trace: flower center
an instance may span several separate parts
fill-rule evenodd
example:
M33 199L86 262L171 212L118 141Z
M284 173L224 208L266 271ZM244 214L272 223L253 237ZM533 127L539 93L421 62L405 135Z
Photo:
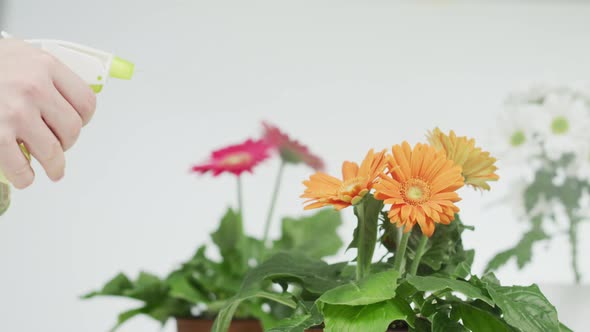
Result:
M365 186L366 184L366 179L362 177L357 177L348 180L344 182L341 186L338 191L338 198L345 202L355 204L359 202L369 191Z
M561 116L554 118L551 124L551 129L553 133L558 135L567 133L569 129L569 123L567 118L562 116Z
M230 155L224 158L221 163L222 165L231 166L235 166L247 163L251 161L252 157L249 153L245 152L239 152Z
M513 147L517 147L525 143L526 139L526 137L523 131L521 130L519 130L512 134L512 135L510 138L510 143Z
M429 200L431 191L428 183L420 179L416 178L412 178L405 183L402 188L402 196L405 202L409 204L416 205L421 204Z

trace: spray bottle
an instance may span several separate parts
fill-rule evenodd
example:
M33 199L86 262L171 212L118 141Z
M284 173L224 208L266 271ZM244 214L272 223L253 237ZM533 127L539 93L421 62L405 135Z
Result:
M129 80L133 75L134 69L134 65L130 62L115 56L113 54L70 42L55 40L34 39L26 41L53 55L54 56L84 80L92 89L97 94L101 92L104 85L109 77L119 79ZM10 205L10 184L0 169L0 215L4 214ZM21 149L26 157L30 160L30 155L25 146L21 144ZM5 32L1 32L0 36L3 38L11 38L11 36Z

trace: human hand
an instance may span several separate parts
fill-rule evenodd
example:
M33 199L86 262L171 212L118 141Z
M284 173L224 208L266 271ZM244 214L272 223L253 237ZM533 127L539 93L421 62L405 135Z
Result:
M64 175L65 163L64 151L72 147L78 138L81 128L90 121L97 105L95 94L82 79L51 55L24 42L13 39L0 39L0 168L11 183L17 188L21 189L30 185L34 179L34 172L18 145L23 142L32 155L40 162L49 178L54 181L60 180Z

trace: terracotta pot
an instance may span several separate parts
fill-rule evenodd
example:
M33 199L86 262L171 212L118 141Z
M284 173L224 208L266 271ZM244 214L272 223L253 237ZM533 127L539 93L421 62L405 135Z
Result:
M214 321L213 319L190 318L177 318L177 328L178 332L210 332L213 325ZM263 332L262 326L258 320L252 319L236 319L232 321L228 332Z
M178 332L210 332L214 321L213 319L195 318L177 318L177 328ZM263 329L259 321L252 319L234 319L230 325L229 332L263 332ZM390 328L385 332L407 332L408 328ZM324 331L322 327L307 329L306 332L317 332Z

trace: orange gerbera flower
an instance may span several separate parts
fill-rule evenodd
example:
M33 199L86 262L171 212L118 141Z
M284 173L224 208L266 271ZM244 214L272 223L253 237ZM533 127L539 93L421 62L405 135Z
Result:
M490 152L485 152L480 148L475 146L475 140L464 136L456 136L455 131L450 131L449 135L444 134L439 128L435 128L432 132L429 132L428 137L429 142L438 150L444 151L449 159L453 160L457 164L462 167L462 173L465 179L465 183L475 188L479 188L485 190L490 190L489 181L497 181L500 177L496 174L497 168L495 165L496 159L490 156Z
M400 227L405 226L404 232L409 232L417 222L420 226L422 233L429 237L434 233L436 223L449 224L460 209L453 204L461 199L455 191L465 185L461 172L461 167L446 158L445 154L426 144L418 144L412 149L406 141L401 145L395 145L392 149L392 154L389 158L389 175L382 175L382 180L374 186L376 190L375 198L382 200L387 204L392 204L389 214L390 221Z
M304 182L306 189L304 193L301 197L309 199L304 203L310 203L304 208L307 210L332 205L338 210L357 204L372 188L374 184L385 169L387 162L385 151L375 153L371 149L359 167L357 163L345 161L342 167L342 180L321 172L316 173L310 177L310 179Z

